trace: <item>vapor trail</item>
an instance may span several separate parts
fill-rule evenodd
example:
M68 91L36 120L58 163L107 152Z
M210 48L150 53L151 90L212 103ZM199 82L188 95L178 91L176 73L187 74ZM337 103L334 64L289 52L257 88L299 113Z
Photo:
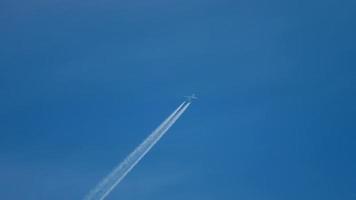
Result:
M156 128L136 149L126 157L127 158L123 161L107 176L91 191L89 193L84 199L87 200L102 200L106 198L115 187L117 185L122 181L125 177L135 166L149 151L162 137L168 130L179 118L189 106L191 102L183 102L177 109Z

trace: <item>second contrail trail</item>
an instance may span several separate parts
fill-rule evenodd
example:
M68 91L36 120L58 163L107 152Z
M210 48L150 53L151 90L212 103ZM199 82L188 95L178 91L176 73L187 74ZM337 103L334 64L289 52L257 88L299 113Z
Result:
M87 200L104 200L110 193L125 177L139 162L149 151L162 137L169 129L179 118L185 111L191 103L192 98L187 101L183 102L180 106L153 131L133 152L128 155L124 161L123 161L107 176L91 191L89 193L84 199Z

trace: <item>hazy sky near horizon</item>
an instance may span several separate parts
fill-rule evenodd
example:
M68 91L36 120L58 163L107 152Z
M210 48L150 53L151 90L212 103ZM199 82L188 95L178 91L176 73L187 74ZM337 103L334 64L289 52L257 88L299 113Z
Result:
M356 125L355 121L356 109L356 0L309 0L293 1L271 0L240 0L124 1L104 0L100 1L52 0L1 0L0 8L0 200L70 200L81 199L183 101L183 96L195 93L200 97L160 142L110 195L108 199L143 200L237 200L316 200L352 200L356 198Z

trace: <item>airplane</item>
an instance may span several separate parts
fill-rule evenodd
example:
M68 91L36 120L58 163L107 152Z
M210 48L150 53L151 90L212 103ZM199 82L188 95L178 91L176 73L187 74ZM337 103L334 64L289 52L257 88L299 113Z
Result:
M187 102L191 102L196 99L198 99L198 98L193 92L193 94L189 96L185 96Z

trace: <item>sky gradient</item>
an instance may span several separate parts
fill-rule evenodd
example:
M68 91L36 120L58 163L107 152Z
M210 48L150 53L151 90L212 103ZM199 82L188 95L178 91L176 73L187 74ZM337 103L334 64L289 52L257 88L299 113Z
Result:
M356 0L309 0L293 1L271 0L226 0L138 1L14 0L1 0L0 8L0 200L80 200L183 101L183 96L196 93L199 97L177 123L115 190L107 199L143 200L237 200L340 200L354 200L356 196L356 67Z

